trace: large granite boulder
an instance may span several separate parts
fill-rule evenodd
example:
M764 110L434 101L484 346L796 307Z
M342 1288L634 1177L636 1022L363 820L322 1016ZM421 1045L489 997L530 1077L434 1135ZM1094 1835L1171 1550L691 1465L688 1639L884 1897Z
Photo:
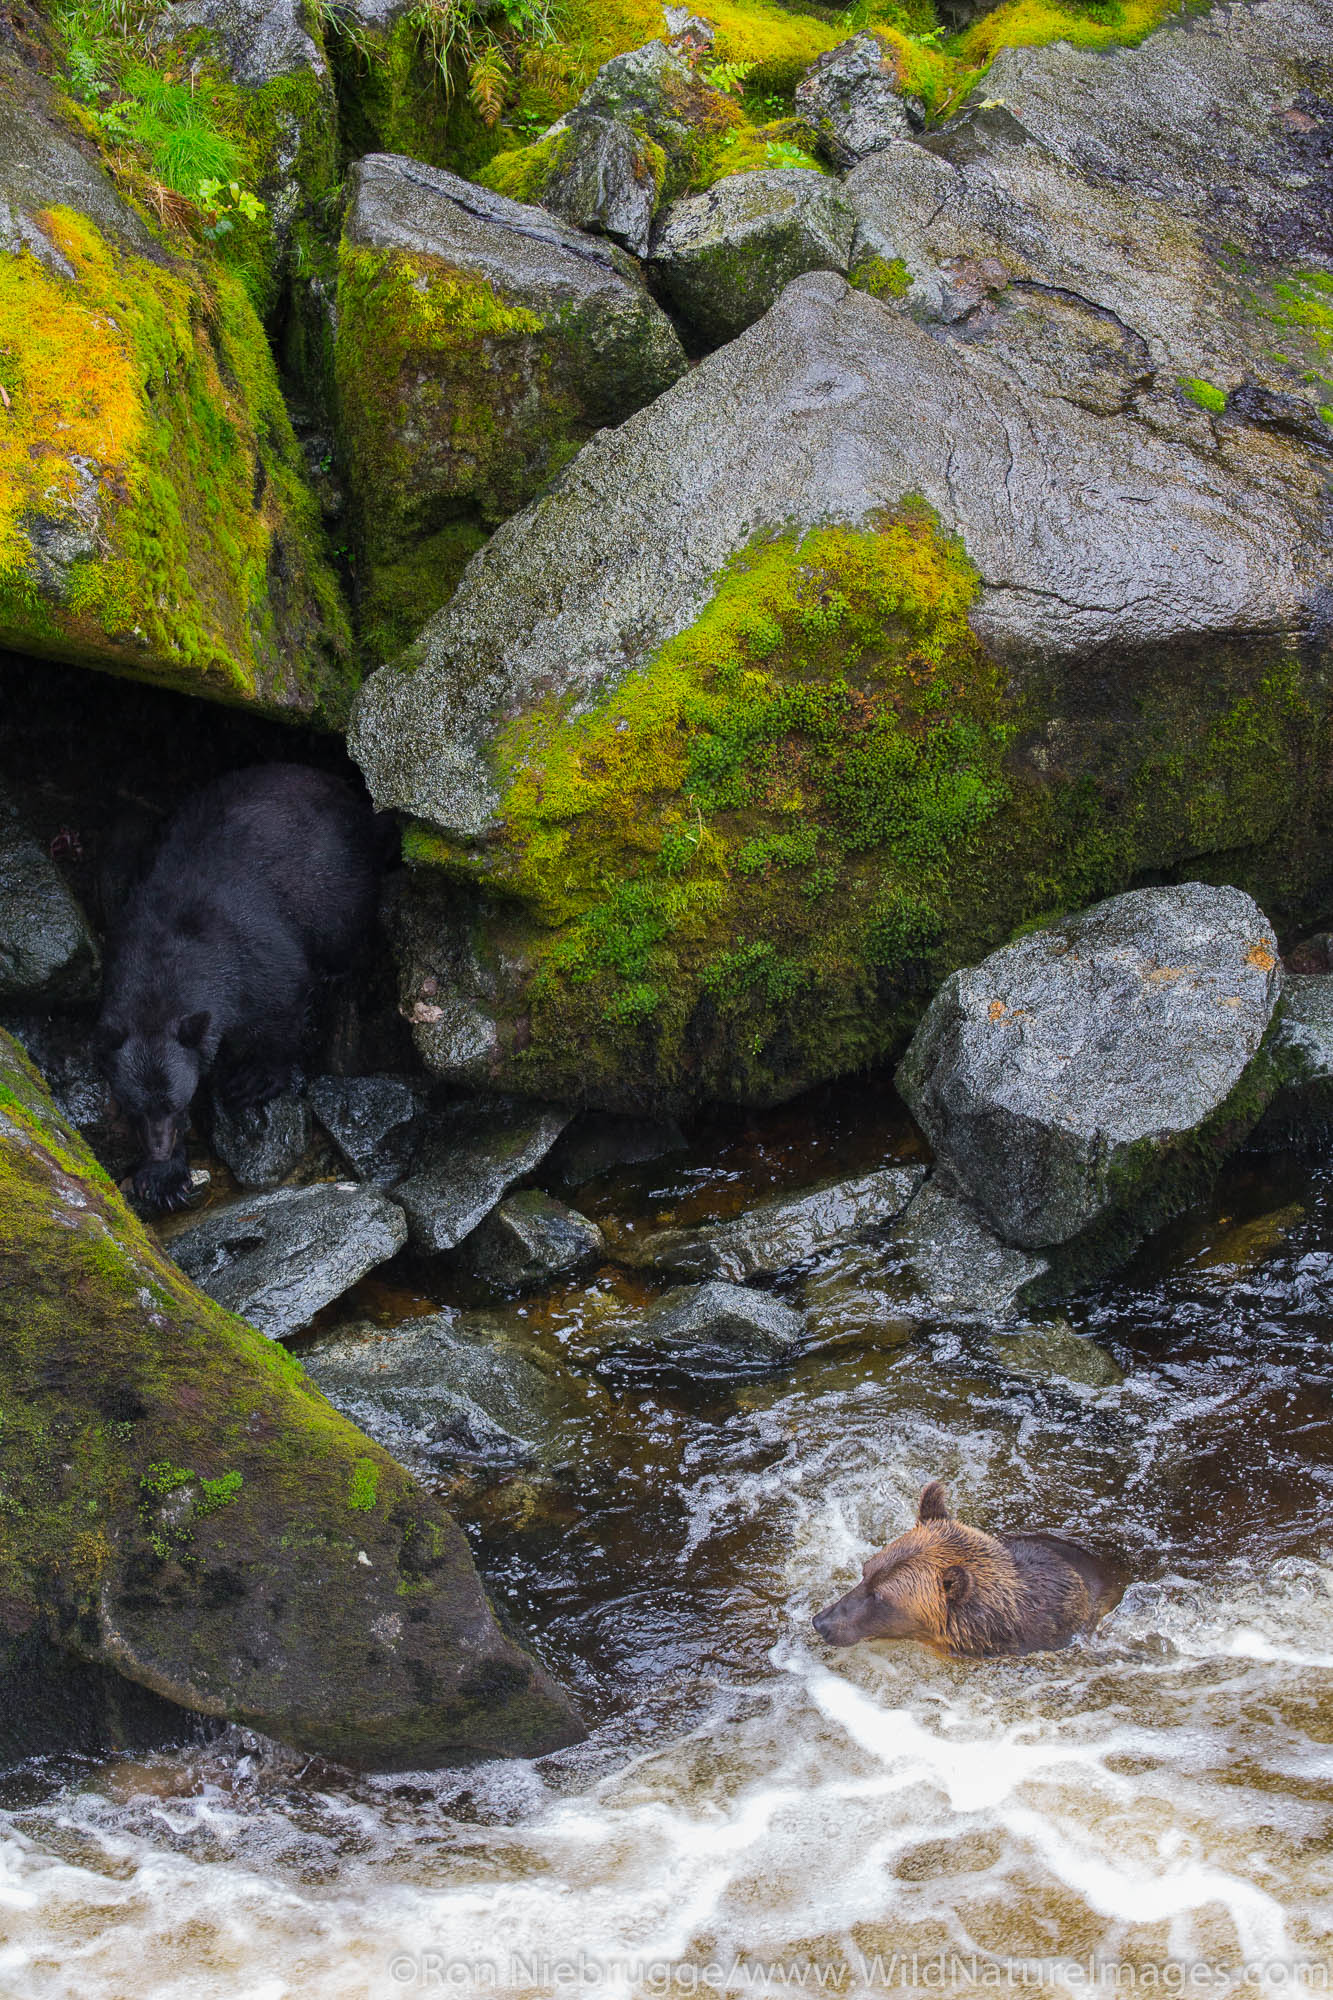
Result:
M890 40L866 29L821 56L797 86L794 97L795 111L812 125L821 151L840 169L852 168L862 159L921 128L925 117L920 101L901 92L898 56Z
M17 810L0 789L0 1004L16 1005L89 1000L96 992L100 955L86 919L54 860L34 839Z
M764 314L792 278L807 270L847 271L857 226L855 214L836 182L813 169L779 169L727 175L704 192L675 201L665 210L652 238L652 264L667 297L699 341L712 346L731 339Z
M414 815L400 944L404 1007L436 1072L631 1112L717 1097L766 1101L889 1052L943 976L1054 909L1079 907L1148 873L1226 873L1277 915L1320 892L1330 795L1325 754L1328 427L1319 413L1319 283L1300 284L1280 257L1313 247L1323 226L1318 183L1295 166L1304 137L1285 114L1328 73L1327 37L1306 0L1264 0L1163 30L1140 48L1103 58L1056 48L1010 56L1020 112L979 109L944 140L902 141L855 169L969 180L1002 148L1014 211L1032 174L1034 247L1057 203L1070 251L1008 282L1000 254L929 268L952 305L867 296L830 272L797 277L766 316L618 428L590 440L566 475L473 560L452 602L362 691L350 739L378 800ZM1136 76L1147 101L1194 105L1152 161L1128 108ZM1188 205L1188 167L1216 196L1247 274L1208 249L1210 221ZM1202 135L1226 128L1234 106L1237 146L1212 154ZM435 1032L443 996L467 1034ZM1219 342L1245 362L1222 375Z
M174 685L188 692L338 723L345 715L352 674L345 616L264 331L241 276L192 238L155 232L120 193L46 83L28 70L10 70L0 97L0 346L6 354L4 438L10 473L0 488L0 645Z
M386 1453L333 1411L284 1351L204 1297L152 1243L13 1043L0 1034L0 1375L5 1413L4 1536L0 1543L0 1665L15 1647L51 1645L195 1712L257 1729L297 1748L362 1765L417 1768L479 1757L540 1753L579 1736L578 1720L541 1668L495 1625L456 1524Z
M406 607L420 615L423 588L440 604L480 534L522 506L599 426L618 422L667 387L687 365L676 334L621 252L590 240L545 213L403 156L371 155L353 169L341 248L334 358L341 426L362 559L363 628L376 633L399 629Z
M1027 935L945 982L918 1029L896 1080L941 1163L969 1193L1005 1242L1033 1251L1061 1247L1082 1266L1117 1255L1205 1188L1223 1157L1243 1140L1266 1106L1277 1079L1268 1036L1283 983L1275 939L1263 912L1239 889L1192 884L1133 891Z

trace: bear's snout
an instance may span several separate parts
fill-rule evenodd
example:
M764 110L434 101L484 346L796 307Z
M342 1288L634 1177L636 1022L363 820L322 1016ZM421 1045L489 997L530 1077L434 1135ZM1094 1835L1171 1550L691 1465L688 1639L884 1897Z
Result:
M171 1160L176 1144L176 1120L173 1114L159 1118L147 1118L143 1120L143 1142L147 1159L153 1163L163 1163Z

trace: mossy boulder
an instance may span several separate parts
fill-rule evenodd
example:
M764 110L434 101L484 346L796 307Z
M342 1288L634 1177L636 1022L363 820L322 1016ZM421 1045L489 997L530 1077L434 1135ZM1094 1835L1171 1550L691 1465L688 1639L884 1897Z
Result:
M892 41L866 29L820 57L795 89L795 110L811 124L820 151L839 169L849 169L865 157L907 137L925 122L922 101L903 90L901 57Z
M64 123L46 86L25 74L25 97L0 100L0 382L5 406L0 434L0 645L121 673L273 712L340 721L350 699L352 675L346 620L262 325L241 277L188 235L166 240L149 227Z
M914 294L869 296L825 272L795 278L766 316L623 426L586 444L569 474L474 560L451 604L361 694L351 740L379 800L414 816L399 932L405 1008L439 1073L627 1111L720 1097L768 1101L898 1048L939 980L1029 923L1128 887L1146 872L1239 882L1274 916L1316 916L1330 895L1324 845L1329 820L1326 448L1316 432L1322 289L1251 269L1252 309L1206 249L1206 223L1154 194L1136 151L1126 158L1145 261L1126 278L1119 225L1069 291L1052 276L1009 280L1002 257L940 260L958 307L919 325ZM1233 66L1212 17L1104 61L1059 48L1022 57L1034 104L1037 72L1089 64L1085 87L1060 98L1060 161L1032 141L1012 145L1075 236L1084 213L1123 200L1098 102L1096 77L1154 59L1179 71L1167 97L1260 93L1219 172L1245 191L1262 239L1271 241L1277 172L1252 133L1290 104L1293 74L1315 74L1308 9L1269 0L1267 55L1240 36ZM1009 134L995 108L979 110L950 144L902 141L855 170L847 186L893 159L979 186ZM1203 410L1178 387L1223 340L1248 355L1248 381L1276 398ZM1320 226L1288 186L1290 241ZM468 1037L430 1036L445 994ZM1021 185L1007 149L1005 193L1017 237ZM1223 332L1212 332L1218 299L1234 299ZM1204 142L1179 142L1203 175Z
M617 421L661 393L687 366L676 334L621 252L589 240L546 214L406 158L375 155L354 170L341 250L335 359L339 408L363 565L362 629L369 657L400 642L423 589L443 604L463 564L494 525L518 509L561 468L597 427Z
M705 192L673 202L661 217L653 235L652 266L668 298L697 339L712 346L733 338L765 313L789 281L802 272L819 269L847 272L857 227L855 213L834 180L812 169L777 169L726 176Z
M296 1747L369 1767L420 1767L487 1756L537 1753L576 1739L580 1725L545 1673L496 1627L457 1526L382 1449L334 1412L287 1353L201 1295L158 1250L52 1101L16 1043L0 1037L0 1639L59 1648L194 1711L256 1728Z

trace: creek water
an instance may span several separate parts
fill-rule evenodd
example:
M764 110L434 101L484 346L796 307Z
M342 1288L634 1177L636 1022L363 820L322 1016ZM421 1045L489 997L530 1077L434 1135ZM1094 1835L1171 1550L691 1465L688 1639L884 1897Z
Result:
M1212 1200L1064 1314L1124 1375L1097 1388L1039 1371L985 1327L892 1321L820 1344L786 1373L729 1390L598 1370L603 1328L634 1296L613 1271L524 1306L533 1337L586 1400L555 1478L461 1479L452 1492L495 1600L573 1689L591 1728L585 1744L534 1765L507 1761L460 1773L359 1777L233 1732L205 1745L101 1763L51 1758L9 1775L0 1799L0 1994L108 2000L277 2000L439 1992L642 1996L697 1992L1328 1992L1333 1969L1333 1170L1289 1157L1234 1163ZM852 1582L865 1555L910 1523L920 1485L941 1476L958 1511L983 1526L1063 1528L1120 1555L1134 1581L1096 1635L1056 1655L950 1663L917 1646L822 1647L809 1615ZM763 1191L909 1154L913 1142L889 1095L861 1083L763 1117L714 1122L686 1153L584 1189L581 1204L621 1230L730 1213ZM363 1298L384 1319L419 1305L407 1279Z

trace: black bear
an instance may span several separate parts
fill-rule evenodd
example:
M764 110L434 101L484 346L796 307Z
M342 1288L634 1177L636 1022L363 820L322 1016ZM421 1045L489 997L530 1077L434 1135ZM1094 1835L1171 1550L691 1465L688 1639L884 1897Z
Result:
M942 1485L931 1481L920 1496L917 1524L865 1562L861 1584L813 1618L814 1629L827 1643L842 1646L873 1639L913 1639L951 1656L980 1656L1045 1650L1065 1645L1077 1632L1092 1628L1119 1600L1125 1584L1115 1567L1077 1543L1037 1531L997 1537L966 1525L950 1514Z
M139 1200L158 1208L180 1207L189 1196L190 1178L185 1149L186 1115L203 1075L214 1069L216 1095L232 1110L260 1104L286 1087L299 1054L312 992L320 979L350 967L374 919L384 842L381 822L371 807L336 776L292 764L273 764L228 774L189 798L167 823L143 878L130 890L109 938L102 1004L94 1041L113 1092L141 1138L145 1156L132 1181Z

